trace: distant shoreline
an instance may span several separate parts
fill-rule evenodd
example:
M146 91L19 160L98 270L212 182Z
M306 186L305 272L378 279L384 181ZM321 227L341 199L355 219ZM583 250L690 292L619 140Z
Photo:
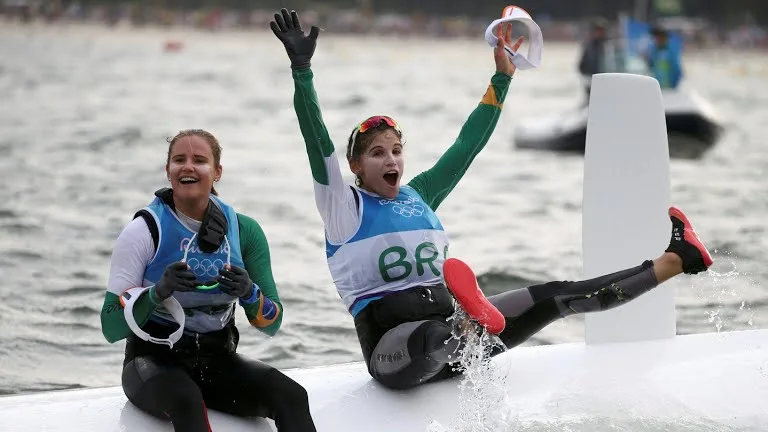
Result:
M111 29L117 32L142 32L164 34L171 40L181 37L185 34L211 34L237 34L248 35L269 33L268 21L260 25L252 24L248 26L231 25L208 28L188 23L165 24L153 22L134 26L128 19L121 20L113 25L97 19L74 19L62 18L50 21L40 17L25 22L16 18L0 15L0 23L3 23L4 30L21 29L46 29L50 30L61 29L98 30ZM483 26L475 26L462 32L444 33L431 33L427 31L365 31L343 30L321 27L330 36L353 36L369 39L410 39L417 40L444 39L468 41L482 39ZM693 54L718 49L726 49L725 56L745 52L766 52L768 46L711 41L703 45L688 41L685 54ZM545 43L581 44L582 38L574 36L568 37L567 32L553 33L551 24L542 28ZM579 23L561 23L561 25L577 27Z

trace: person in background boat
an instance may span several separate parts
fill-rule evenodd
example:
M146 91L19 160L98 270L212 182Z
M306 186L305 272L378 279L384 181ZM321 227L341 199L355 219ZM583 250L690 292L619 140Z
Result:
M581 56L579 61L578 68L584 82L586 98L588 102L591 88L591 76L605 71L605 54L608 26L606 19L598 18L593 21L590 25L590 29L589 38L583 48Z
M118 237L113 249L107 290L101 314L102 333L110 344L126 338L122 384L125 394L134 405L152 415L171 420L175 431L210 432L207 407L238 416L258 416L273 418L280 432L313 432L315 428L309 412L307 393L303 387L273 367L255 360L249 360L236 353L240 336L234 318L236 304L240 304L252 326L270 336L275 335L282 323L283 310L272 274L268 242L260 225L253 219L236 211L219 197L213 185L222 175L221 148L216 138L205 130L184 130L170 140L165 170L171 187L158 190L150 204L137 212ZM178 327L167 308L167 299L175 299L182 306L185 316L183 337L171 347L147 341L132 331L127 320L132 320L153 338L168 338ZM129 301L132 306L132 317L128 317L125 308Z
M509 28L505 30L494 53L496 71L485 94L463 125L456 140L432 167L402 185L406 146L402 129L393 118L381 115L365 119L350 131L345 157L356 178L356 186L345 184L333 144L321 115L310 66L318 34L317 26L305 35L296 12L282 9L269 25L288 53L295 87L294 104L312 172L316 204L325 226L327 265L342 301L352 316L369 374L386 387L401 390L452 376L462 372L453 366L464 339L453 337L449 318L455 313L455 301L477 321L498 335L507 348L515 347L553 321L572 314L606 310L630 301L677 274L704 272L713 260L681 211L669 209L674 229L668 249L654 260L648 260L635 267L587 281L558 281L505 292L485 299L470 269L457 259L448 258L448 236L435 212L456 186L477 154L483 149L498 121L515 68L503 51L503 44L511 44ZM516 50L523 39L518 39L512 48Z
M662 89L676 89L682 77L682 68L681 64L680 53L670 47L669 40L669 34L665 29L655 25L651 30L653 41L645 57L649 68L652 74L658 81Z

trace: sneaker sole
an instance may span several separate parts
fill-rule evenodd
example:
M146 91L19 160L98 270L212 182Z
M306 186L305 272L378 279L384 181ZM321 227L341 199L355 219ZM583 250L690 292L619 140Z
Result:
M685 241L697 248L701 255L705 266L708 268L712 265L713 260L709 252L703 242L698 237L693 226L683 212L674 206L669 208L669 216L674 217L683 222L684 226L684 237Z
M499 310L488 301L478 286L476 276L469 266L460 260L453 258L449 258L444 262L443 271L444 280L447 288L450 290L464 311L492 334L500 334L504 329L506 324L506 320Z

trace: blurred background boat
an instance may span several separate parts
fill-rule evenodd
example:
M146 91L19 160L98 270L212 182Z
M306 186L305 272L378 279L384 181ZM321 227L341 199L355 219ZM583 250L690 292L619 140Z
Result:
M686 83L684 70L682 84L669 87L662 86L662 95L664 100L670 157L692 159L700 158L719 141L724 131L724 120L721 114L710 101L701 96L697 91ZM692 21L677 19L657 19L653 27L647 22L622 14L617 19L615 36L606 39L602 47L603 51L601 72L620 72L654 76L644 57L653 43L652 28L662 28L668 33L668 49L673 55L681 59L684 49L684 38L682 32L690 27ZM572 109L552 114L521 119L515 130L514 144L517 148L576 153L584 153L587 128L588 104L586 99ZM638 2L636 15L647 16L644 12L650 5ZM582 84L585 88L590 85L591 75L581 75Z

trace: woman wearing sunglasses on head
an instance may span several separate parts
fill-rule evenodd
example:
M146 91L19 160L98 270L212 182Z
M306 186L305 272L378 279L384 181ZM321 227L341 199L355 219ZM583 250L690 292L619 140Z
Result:
M305 142L314 181L316 203L325 226L327 262L339 295L352 316L370 375L389 388L404 389L455 375L451 364L464 341L452 337L447 320L454 312L454 299L477 322L496 335L510 348L521 343L553 321L571 314L607 310L639 296L676 274L704 272L713 261L683 213L670 208L673 230L670 246L659 257L632 268L595 279L577 282L554 282L513 290L486 299L478 288L474 273L461 261L447 257L448 240L435 211L459 181L476 155L484 147L498 120L512 75L516 69L502 48L511 44L509 27L497 34L498 44L494 51L496 70L486 93L462 127L458 137L431 169L421 173L401 187L404 165L403 133L397 123L388 116L372 116L355 127L349 135L346 158L356 178L356 187L344 183L331 140L322 119L309 65L319 32L316 26L305 36L296 13L282 9L270 26L284 45L290 59L295 88L294 105ZM510 47L516 52L523 39L519 39Z
M125 394L134 405L152 415L171 420L176 431L209 432L207 407L238 416L272 417L281 432L314 432L315 428L309 412L307 393L303 387L276 369L259 361L246 359L236 353L239 337L234 318L236 303L242 306L251 325L270 336L278 332L282 319L282 308L273 277L267 240L259 224L251 218L237 212L219 197L213 185L222 175L221 148L216 138L205 130L184 130L169 142L166 171L171 187L158 190L153 201L134 215L134 219L124 228L114 245L107 291L101 314L102 332L110 344L126 338L122 384Z

